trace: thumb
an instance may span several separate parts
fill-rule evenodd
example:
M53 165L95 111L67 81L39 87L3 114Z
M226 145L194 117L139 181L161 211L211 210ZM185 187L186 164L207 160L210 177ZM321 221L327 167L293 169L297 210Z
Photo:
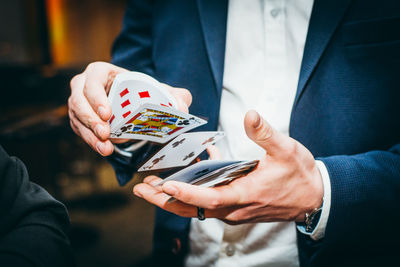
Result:
M184 88L179 88L173 87L167 84L161 83L167 90L168 88L169 93L174 97L176 101L178 106L178 110L188 113L188 109L192 102L192 96L189 90L188 90Z
M268 154L273 155L279 153L287 142L291 139L290 138L277 131L268 123L254 110L249 110L246 114L244 120L244 125L247 136L258 145L264 149Z

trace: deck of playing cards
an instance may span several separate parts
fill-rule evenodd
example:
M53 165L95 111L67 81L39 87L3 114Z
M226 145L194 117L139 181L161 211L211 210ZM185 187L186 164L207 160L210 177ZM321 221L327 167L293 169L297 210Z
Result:
M186 132L207 123L207 121L193 115L178 111L176 101L166 88L153 78L145 74L136 72L126 72L116 76L112 85L108 96L112 109L112 115L108 122L111 128L111 138L117 138L143 140L164 144L168 143L141 166L138 171L149 171L187 166L197 158L205 149L225 136L223 132ZM255 167L258 161L227 161L205 160L192 165L168 177L163 181L176 180L203 186L213 186L245 175Z
M245 175L254 169L258 163L258 160L246 161L239 161L217 160L203 160L188 167L166 178L161 182L157 185L161 185L168 181L176 181L185 182L190 184L197 185L205 187L209 187L213 186L241 177Z

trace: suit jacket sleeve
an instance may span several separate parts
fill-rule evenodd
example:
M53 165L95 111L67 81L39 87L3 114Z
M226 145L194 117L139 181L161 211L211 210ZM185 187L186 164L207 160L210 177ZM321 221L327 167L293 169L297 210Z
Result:
M400 216L398 209L398 203L400 203L400 143L385 151L370 151L365 153L353 155L341 155L317 158L323 161L329 173L331 185L331 208L324 238L316 242L303 235L300 239L300 244L304 242L307 244L307 251L303 250L304 255L310 260L316 251L322 248L334 248L336 253L345 261L353 257L358 257L354 254L355 250L362 255L375 255L382 262L386 259L388 249L396 247L400 234L398 227Z
M152 1L132 0L128 2L121 32L115 41L112 50L112 63L132 71L137 71L145 73L154 77L154 69L152 57L152 41L151 37L152 9ZM139 164L143 162L146 158L159 147L156 145L146 145L133 153L132 157L125 157L114 152L112 155L107 158L113 167L116 173L117 179L120 185L124 185L130 180L137 169Z
M400 216L397 205L400 201L400 144L397 144L387 151L371 151L363 154L334 156L321 158L326 166L330 176L331 186L331 208L326 235L325 237L331 242L338 242L341 240L347 240L351 242L359 242L366 238L370 239L375 237L379 240L387 240L387 234L398 232L393 230L397 228L396 224Z
M73 266L74 262L72 252L66 232L69 225L69 219L66 209L63 204L54 199L41 187L29 181L28 173L23 163L16 158L8 156L0 145L0 262L0 266Z
M154 68L152 58L152 40L151 36L152 10L152 0L146 1L130 0L127 5L127 7L123 22L122 31L116 39L113 45L112 52L112 58L111 62L114 64L129 70L142 72L152 76L154 75Z

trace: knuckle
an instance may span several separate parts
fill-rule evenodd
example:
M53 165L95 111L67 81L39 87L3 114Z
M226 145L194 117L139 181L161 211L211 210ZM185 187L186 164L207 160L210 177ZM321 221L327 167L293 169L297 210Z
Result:
M80 80L82 76L82 74L77 74L79 75L76 75L72 78L70 82L70 86L71 90L74 90L78 85L79 78Z
M87 80L85 83L83 90L83 93L89 103L92 107L96 107L100 105L105 105L105 103L102 103L106 100L105 90L99 90L99 88L94 81Z
M174 198L178 199L179 200L184 202L191 203L193 199L193 196L190 194L185 194L187 193L180 191L182 190L177 190L174 196Z
M83 92L86 98L88 95L88 93L91 87L91 83L90 80L86 80L84 85L83 88Z
M95 107L100 104L99 103L101 100L101 94L93 91L96 87L94 86L93 82L87 81L86 82L83 89L83 91L84 95L89 103L92 107ZM95 94L98 97L94 97Z
M86 71L90 72L97 68L98 62L91 62L93 63L89 63L86 68Z
M145 183L151 184L155 181L158 180L158 177L154 175L150 175L150 176L145 177L143 181Z
M79 101L77 101L75 96L73 95L71 95L68 99L68 107L70 111L71 109L74 110L77 106L78 105L77 102Z
M71 100L72 96L69 96L67 102L68 109L70 110L72 105L72 98Z
M107 63L100 61L95 61L90 63L89 63L87 67L86 66L86 71L91 72L96 70L101 67L105 65Z
M299 147L297 142L288 142L288 144L286 144L286 151L289 157L291 156L295 156L298 153Z
M68 115L71 122L75 120L74 114L73 113L71 109L68 110Z
M74 76L70 81L70 87L72 91L73 89L76 85L76 84L78 77L77 78L78 75Z
M93 119L91 116L85 113L81 115L82 118L86 127L91 129L93 125L94 120Z
M264 127L264 132L263 130L261 138L264 140L262 141L270 139L273 135L274 134L274 130L269 124L265 123L265 121L263 122L265 126Z
M268 124L266 127L265 133L263 134L265 134L264 138L266 139L270 139L273 135L274 133L274 129Z
M88 113L84 112L79 113L71 112L70 114L70 118L72 118L72 120L79 120L86 128L91 129L94 125L95 121Z
M262 129L256 134L256 141L261 142L265 142L271 139L274 133L274 129L267 123L265 121L261 122L263 123Z

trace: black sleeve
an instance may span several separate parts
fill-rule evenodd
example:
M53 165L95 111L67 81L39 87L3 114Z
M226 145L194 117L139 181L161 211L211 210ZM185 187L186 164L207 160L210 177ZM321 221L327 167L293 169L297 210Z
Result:
M0 145L0 266L74 266L74 259L66 232L69 226L69 219L66 209L63 204L54 199L41 187L33 183L29 182L29 177L26 169L23 163L16 158L8 156Z

